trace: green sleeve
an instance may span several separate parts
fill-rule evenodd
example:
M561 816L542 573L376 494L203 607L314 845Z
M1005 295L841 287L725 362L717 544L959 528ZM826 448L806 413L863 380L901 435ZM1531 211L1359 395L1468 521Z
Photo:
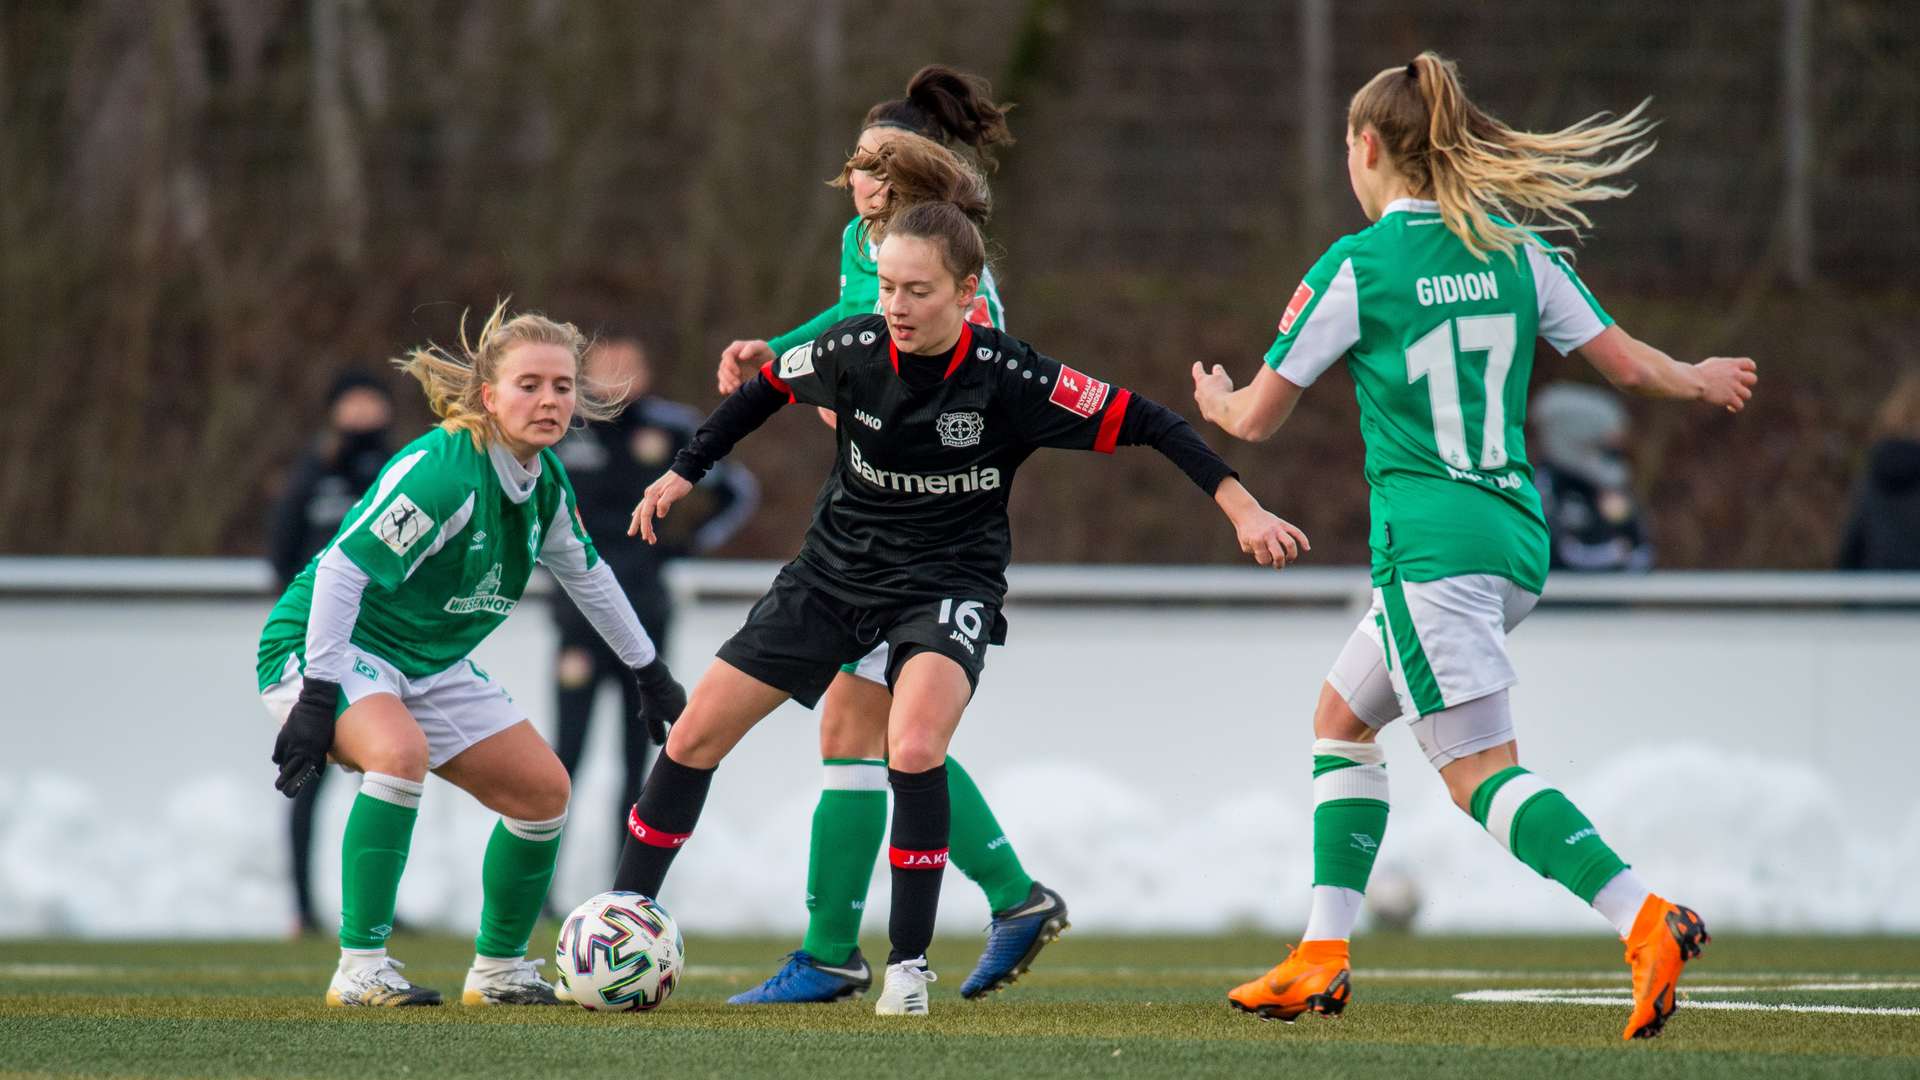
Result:
M407 451L390 462L373 489L355 509L355 521L341 532L334 544L377 585L386 590L397 589L437 546L436 537L455 535L463 528L473 512L474 494L443 457L421 447ZM454 437L468 438L463 432Z
M838 303L836 302L799 326L767 342L776 356L783 355L794 347L814 340L840 320Z

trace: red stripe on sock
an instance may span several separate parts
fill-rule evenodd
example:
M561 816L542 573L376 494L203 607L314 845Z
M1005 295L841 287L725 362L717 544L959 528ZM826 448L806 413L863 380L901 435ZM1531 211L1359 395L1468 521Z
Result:
M627 825L629 833L635 840L651 846L665 848L679 848L690 838L691 833L669 833L649 827L639 818L636 805L630 809Z
M893 867L905 869L935 870L944 868L948 861L949 849L945 847L928 851L916 851L899 848L889 845L889 860Z

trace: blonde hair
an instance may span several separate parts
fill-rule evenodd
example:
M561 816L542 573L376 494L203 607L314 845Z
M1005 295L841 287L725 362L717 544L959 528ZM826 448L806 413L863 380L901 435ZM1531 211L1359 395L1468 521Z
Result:
M1877 413L1873 433L1876 438L1920 439L1920 369L1910 369L1898 378Z
M1655 125L1643 116L1649 98L1621 117L1598 113L1558 131L1542 133L1514 130L1473 104L1465 95L1456 64L1428 50L1409 64L1380 71L1351 99L1348 126L1356 135L1369 125L1378 133L1395 166L1415 193L1428 193L1438 203L1444 224L1483 263L1494 250L1512 258L1522 245L1536 240L1528 230L1564 230L1575 235L1593 224L1579 204L1626 196L1633 186L1604 183L1652 153L1655 143L1640 141Z
M507 298L499 300L473 342L467 338L467 312L462 311L457 352L432 343L414 349L392 363L421 383L431 409L446 430L468 432L476 448L483 450L498 435L492 418L483 404L481 385L497 381L502 362L513 349L524 344L553 345L567 349L573 360L576 382L575 417L589 421L609 419L619 413L619 401L579 378L587 339L574 325L529 312L507 318Z

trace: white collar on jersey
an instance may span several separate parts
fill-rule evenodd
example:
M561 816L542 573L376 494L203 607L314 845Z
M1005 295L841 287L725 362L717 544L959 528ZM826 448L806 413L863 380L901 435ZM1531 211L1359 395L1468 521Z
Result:
M536 456L531 469L524 467L497 442L489 445L489 457L497 477L508 499L517 504L525 502L532 494L542 471L542 460Z
M1439 213L1439 206L1437 201L1403 197L1393 200L1382 209L1382 217L1395 212L1424 213Z

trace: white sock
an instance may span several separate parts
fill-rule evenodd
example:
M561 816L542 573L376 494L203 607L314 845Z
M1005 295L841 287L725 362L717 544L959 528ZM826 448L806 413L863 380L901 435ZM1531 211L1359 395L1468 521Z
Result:
M1363 894L1357 890L1336 886L1315 885L1312 890L1312 903L1308 923L1302 934L1302 941L1317 940L1349 940L1363 904Z
M1629 869L1623 869L1606 883L1592 901L1592 906L1613 924L1623 942L1629 935L1639 912L1650 894L1650 889Z
M512 970L520 962L521 958L493 958L476 955L472 967L472 971L483 976L489 976L505 974Z
M373 949L341 949L340 970L346 972L362 970L378 966L386 960L388 954L385 947Z

